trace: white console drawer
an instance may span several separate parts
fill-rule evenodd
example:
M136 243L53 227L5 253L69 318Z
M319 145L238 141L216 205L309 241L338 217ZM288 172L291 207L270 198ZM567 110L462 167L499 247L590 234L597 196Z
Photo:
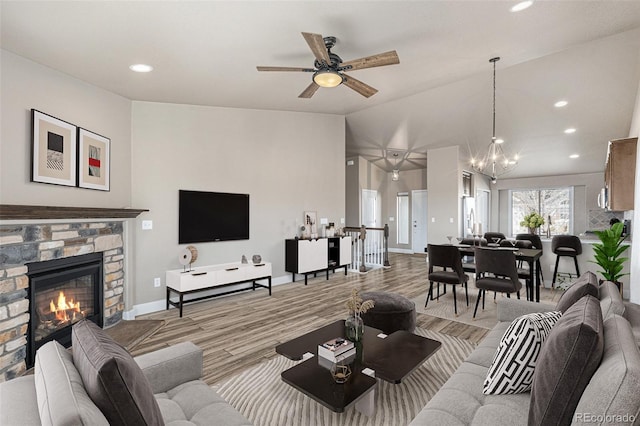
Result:
M223 269L215 270L215 279L216 285L226 284L246 280L246 274L245 272L247 268L246 266L230 266Z
M339 252L340 254L339 265L346 265L351 264L352 260L351 258L352 256L352 240L351 236L340 237L340 247Z
M210 272L199 272L195 271L190 273L188 272L184 273L177 277L172 273L166 273L167 286L183 292L203 288L210 287L216 284L216 278L214 273Z
M328 239L318 239L316 240L298 240L298 273L302 273L326 269L328 265Z
M253 265L248 268L247 269L246 279L253 279L272 275L272 267L271 263L262 263L264 264Z

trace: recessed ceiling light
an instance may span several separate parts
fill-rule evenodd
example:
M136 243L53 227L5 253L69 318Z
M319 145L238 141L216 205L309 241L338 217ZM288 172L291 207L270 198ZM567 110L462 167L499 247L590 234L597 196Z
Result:
M574 159L576 159L580 157L580 155L578 154L573 154L569 156L569 158Z
M568 128L563 132L566 134L571 134L576 132L576 129L574 128Z
M518 3L511 8L511 12L518 12L526 9L532 5L534 1L530 0L526 0L528 1L523 1Z
M565 100L559 100L561 101L557 101L554 105L556 108L560 108L565 106L569 103Z
M134 64L129 67L132 71L141 73L145 73L149 72L153 70L153 67L149 65L145 64Z

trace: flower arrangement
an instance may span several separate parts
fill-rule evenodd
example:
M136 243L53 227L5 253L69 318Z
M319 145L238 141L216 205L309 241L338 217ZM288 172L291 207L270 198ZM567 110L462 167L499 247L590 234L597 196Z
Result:
M363 301L363 300L358 293L358 289L352 289L350 298L346 302L345 304L350 314L357 316L368 311L370 309L374 307L374 301L372 300Z
M543 225L544 225L545 221L543 217L539 214L535 212L530 212L532 213L527 214L520 223L520 227L521 226L531 229L535 229Z

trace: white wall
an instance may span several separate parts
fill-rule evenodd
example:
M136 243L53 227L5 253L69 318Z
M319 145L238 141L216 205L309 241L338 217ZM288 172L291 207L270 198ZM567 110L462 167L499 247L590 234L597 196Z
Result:
M195 266L240 261L243 254L250 259L253 254L260 254L265 261L273 262L273 277L284 277L284 240L295 236L305 210L317 211L318 219L325 218L338 224L345 215L345 142L344 117L335 115L236 109L141 102L133 102L132 197L134 204L151 209L137 220L153 220L153 231L142 231L140 226L136 227L136 252L135 267L139 274L135 297L137 305L165 299L164 287L153 288L153 277L160 277L164 285L166 270L181 268L178 259L178 189L243 193L250 194L250 240L193 244L200 250Z
M460 225L461 186L462 172L459 160L459 150L458 146L427 150L428 216L428 243L442 244L447 242L447 235L458 236Z
M144 206L131 206L131 162L130 157L131 135L131 102L125 98L103 90L79 80L6 51L0 50L1 121L0 142L0 204L11 204L121 208L126 207L144 208ZM47 184L30 182L31 142L31 112L32 108L105 136L111 139L110 192Z

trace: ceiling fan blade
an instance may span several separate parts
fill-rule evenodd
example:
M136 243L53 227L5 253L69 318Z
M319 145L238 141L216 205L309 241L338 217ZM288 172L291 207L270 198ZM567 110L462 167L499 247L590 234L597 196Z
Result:
M399 64L399 58L395 50L387 52L369 56L362 58L344 62L339 65L342 67L349 66L353 67L348 71L354 70L383 66L395 64Z
M302 98L310 98L313 96L320 86L316 84L316 83L312 81L312 83L297 97Z
M344 84L353 90L364 96L368 98L378 92L378 90L350 76L346 75L344 77L343 84Z
M328 54L322 35L318 34L308 33L303 32L302 34L308 44L310 48L317 60L321 62L323 61L327 64L332 64Z
M315 70L311 68L293 67L289 67L269 66L258 66L256 67L258 71L292 71L307 72L311 72L315 71Z

